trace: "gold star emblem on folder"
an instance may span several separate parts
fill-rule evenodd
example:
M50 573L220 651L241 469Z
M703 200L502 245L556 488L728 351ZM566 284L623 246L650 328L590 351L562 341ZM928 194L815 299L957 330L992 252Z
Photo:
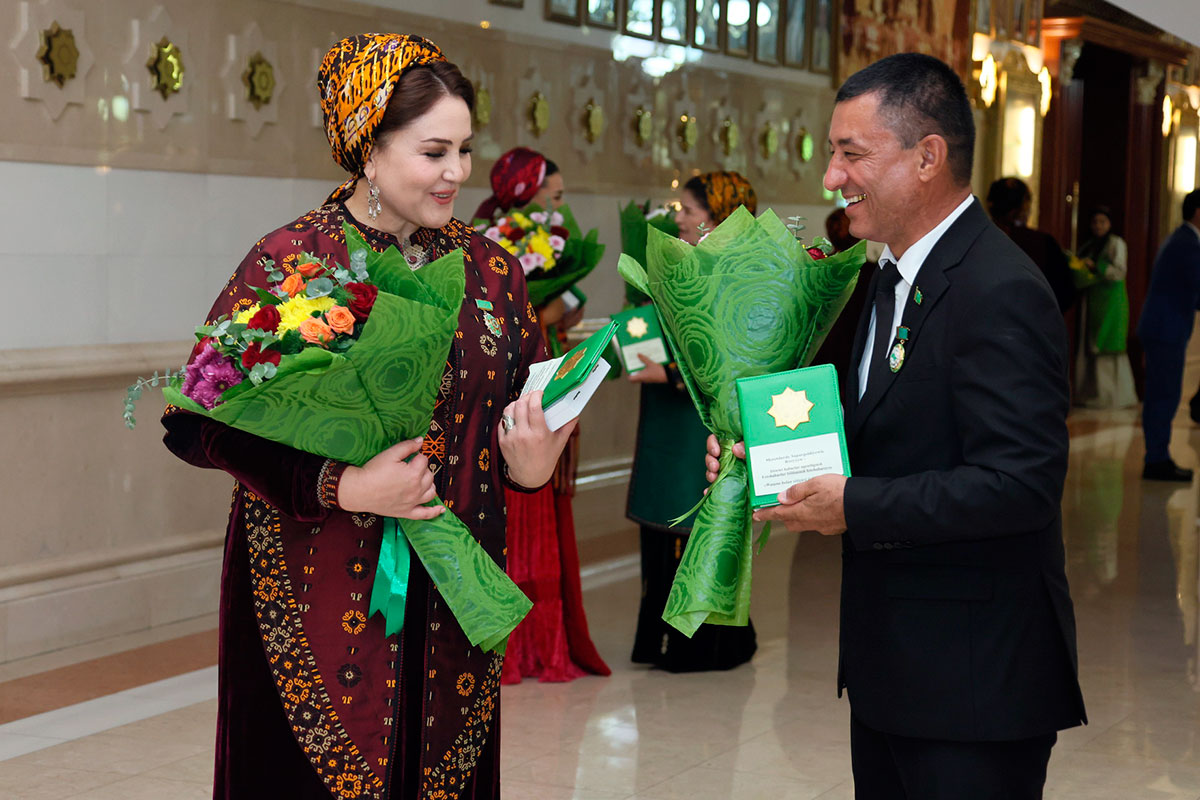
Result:
M648 325L645 319L636 316L629 319L626 326L626 330L629 336L636 339L645 336L648 331Z
M772 406L767 413L775 419L776 427L787 427L792 430L796 429L799 424L810 422L810 413L814 405L808 398L805 390L797 392L788 387L781 393L772 396Z

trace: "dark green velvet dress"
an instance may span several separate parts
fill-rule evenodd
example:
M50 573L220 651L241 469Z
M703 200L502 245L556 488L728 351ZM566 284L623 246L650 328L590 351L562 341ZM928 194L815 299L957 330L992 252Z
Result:
M690 639L661 620L673 579L687 543L692 518L673 528L669 522L692 507L701 497L707 485L703 465L708 431L702 423L673 364L669 364L667 384L642 384L636 449L628 496L627 517L640 525L642 572L642 594L632 660L675 672L729 669L750 660L756 649L756 638L752 624L744 628L704 624Z

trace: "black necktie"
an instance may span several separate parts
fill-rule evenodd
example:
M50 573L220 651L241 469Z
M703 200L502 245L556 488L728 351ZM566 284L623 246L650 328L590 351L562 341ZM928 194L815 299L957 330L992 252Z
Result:
M887 372L890 347L892 343L892 327L895 309L895 288L900 279L897 266L893 261L881 261L881 274L877 286L875 298L875 328L871 361L868 367L867 388L882 381Z

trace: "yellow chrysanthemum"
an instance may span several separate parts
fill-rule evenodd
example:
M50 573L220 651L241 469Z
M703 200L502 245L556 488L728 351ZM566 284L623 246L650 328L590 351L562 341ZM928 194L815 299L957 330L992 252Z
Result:
M240 324L246 324L260 309L261 304L257 303L239 313L234 317L234 322Z
M313 299L303 296L296 296L278 306L281 320L276 332L282 334L289 330L298 329L302 321L310 317L314 311L325 312L335 305L333 298L329 296Z
M553 259L555 254L552 246L550 245L548 236L543 234L536 234L529 240L529 249L533 252L538 254L549 260Z
M518 212L513 212L511 215L511 220L521 227L527 229L533 227L533 223L525 214Z

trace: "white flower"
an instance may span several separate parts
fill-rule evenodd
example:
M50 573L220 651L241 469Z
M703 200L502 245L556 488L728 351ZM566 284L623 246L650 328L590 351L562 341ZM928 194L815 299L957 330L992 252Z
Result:
M502 238L502 234L498 226L494 226L487 229L484 233L485 237L493 241L498 242Z
M539 212L533 212L529 214L529 217L532 221L542 225L546 224L549 215L543 211Z
M521 256L519 260L522 266L524 274L527 275L533 271L541 267L545 264L545 259L542 255L530 252Z
M564 223L564 218L562 214L556 211L551 214L550 219L550 224L553 226L560 226Z
M565 240L563 237L556 235L551 235L548 239L548 243L553 248L556 253L561 253L565 245Z

